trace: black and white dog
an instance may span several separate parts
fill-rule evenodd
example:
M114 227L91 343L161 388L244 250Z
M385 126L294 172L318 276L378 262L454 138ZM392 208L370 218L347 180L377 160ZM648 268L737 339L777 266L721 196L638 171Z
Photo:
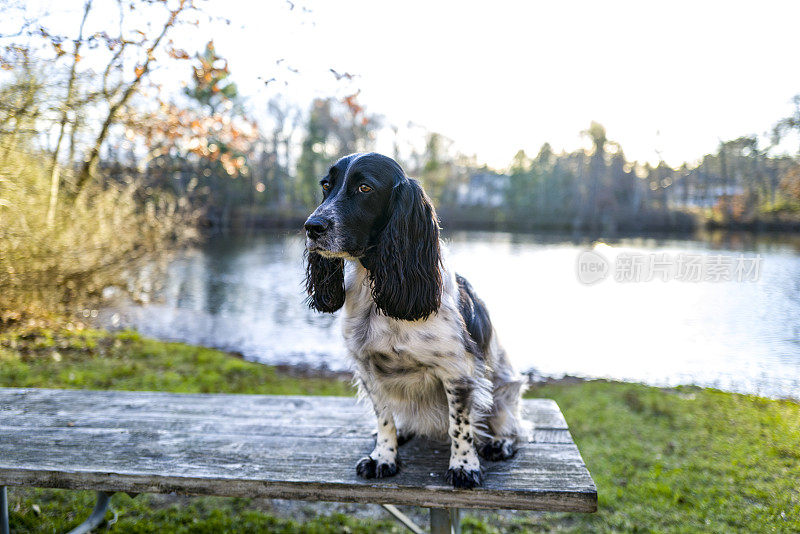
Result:
M416 434L435 439L450 439L451 451L446 480L456 488L469 488L482 484L479 454L489 460L510 459L519 445L527 440L529 430L520 415L520 398L525 382L510 364L496 337L485 306L466 280L448 269L441 254L438 220L432 204L416 180L410 179L393 159L374 153L349 155L336 162L321 181L323 201L305 223L307 252L307 289L311 308L330 313L344 307L343 329L346 346L355 363L359 392L372 401L378 423L376 444L372 453L357 464L357 473L364 478L388 477L398 473L398 445Z

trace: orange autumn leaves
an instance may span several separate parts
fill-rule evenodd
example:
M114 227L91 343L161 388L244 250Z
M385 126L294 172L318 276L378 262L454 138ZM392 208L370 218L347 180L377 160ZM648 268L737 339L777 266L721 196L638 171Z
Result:
M147 113L132 110L125 116L127 128L126 135L131 141L139 134L148 152L148 161L164 156L204 160L210 162L218 162L227 175L234 177L248 172L246 155L259 137L257 124L243 113L235 104L238 97L236 85L228 80L229 74L227 61L217 55L212 41L207 44L204 52L195 56L196 63L192 67L192 85L183 92L191 99L187 105L180 105L172 101L157 100L157 109ZM188 52L170 46L166 52L175 59L189 59Z
M140 134L148 151L148 159L154 159L160 156L187 157L193 156L213 162L218 162L229 176L235 176L246 173L246 154L252 145L258 138L258 129L255 121L240 117L231 117L230 113L222 112L205 115L191 109L183 108L171 102L160 102L158 110L151 113L128 118L133 120L129 122L131 135Z

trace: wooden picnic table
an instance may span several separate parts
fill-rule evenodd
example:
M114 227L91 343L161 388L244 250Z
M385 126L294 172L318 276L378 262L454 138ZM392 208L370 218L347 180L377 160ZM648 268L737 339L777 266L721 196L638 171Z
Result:
M101 491L93 519L100 524L111 492L168 493L384 504L400 521L409 520L392 505L415 505L431 508L431 525L434 532L458 531L458 509L475 508L591 512L596 511L597 490L555 402L546 398L524 400L525 415L536 426L531 441L507 462L484 462L484 487L459 491L446 484L443 476L448 467L449 446L415 438L399 448L403 467L396 477L366 481L356 476L355 463L373 449L375 421L371 410L349 397L286 396L0 388L0 485L2 489L2 510L7 518L6 486L27 486Z

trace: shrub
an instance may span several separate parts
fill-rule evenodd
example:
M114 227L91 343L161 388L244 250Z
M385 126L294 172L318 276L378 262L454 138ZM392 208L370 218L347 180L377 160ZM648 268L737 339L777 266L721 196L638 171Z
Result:
M164 195L144 196L134 182L122 183L111 180L89 185L76 197L62 194L57 200L56 216L50 224L47 220L50 191L50 157L11 135L0 135L0 324L55 316L75 311L100 295L105 287L114 286L127 288L131 269L154 253L173 248L166 245L193 238L192 216L181 204Z

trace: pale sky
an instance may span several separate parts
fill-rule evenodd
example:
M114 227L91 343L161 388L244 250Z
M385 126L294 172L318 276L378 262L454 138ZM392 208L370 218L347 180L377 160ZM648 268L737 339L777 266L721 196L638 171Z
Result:
M359 99L369 112L384 115L387 123L405 126L409 121L453 139L455 148L497 168L505 167L520 147L533 156L546 140L557 150L572 150L585 144L579 133L594 119L606 127L609 138L621 143L628 159L658 161L658 150L670 165L693 161L716 148L720 140L767 132L778 119L791 113L791 97L800 92L799 41L800 2L634 1L461 2L405 1L297 1L293 11L285 1L211 0L205 10L231 20L231 25L205 23L194 33L197 49L212 37L220 53L229 59L233 78L254 107L265 109L267 99L280 91L305 108L314 96L344 95L360 87ZM350 87L336 82L330 68L360 75ZM258 78L282 80L266 87ZM79 10L82 2L71 0ZM286 66L300 70L295 75Z
M362 103L394 124L417 123L452 138L457 148L497 167L505 166L519 147L534 155L544 141L571 151L583 143L579 134L593 119L606 126L610 138L621 143L629 159L657 161L659 150L670 164L694 160L715 148L720 140L767 132L777 120L791 112L790 98L800 92L799 37L800 1L723 2L701 1L642 2L562 1L533 2L329 1L299 2L291 13L283 2L224 1L224 15L233 20L229 30L214 37L220 51L230 57L232 71L246 92L259 87L254 75L270 76L279 57L301 71L285 90L302 102L311 95L324 96L337 89L328 68L357 73ZM302 12L302 4L313 10L309 15Z

